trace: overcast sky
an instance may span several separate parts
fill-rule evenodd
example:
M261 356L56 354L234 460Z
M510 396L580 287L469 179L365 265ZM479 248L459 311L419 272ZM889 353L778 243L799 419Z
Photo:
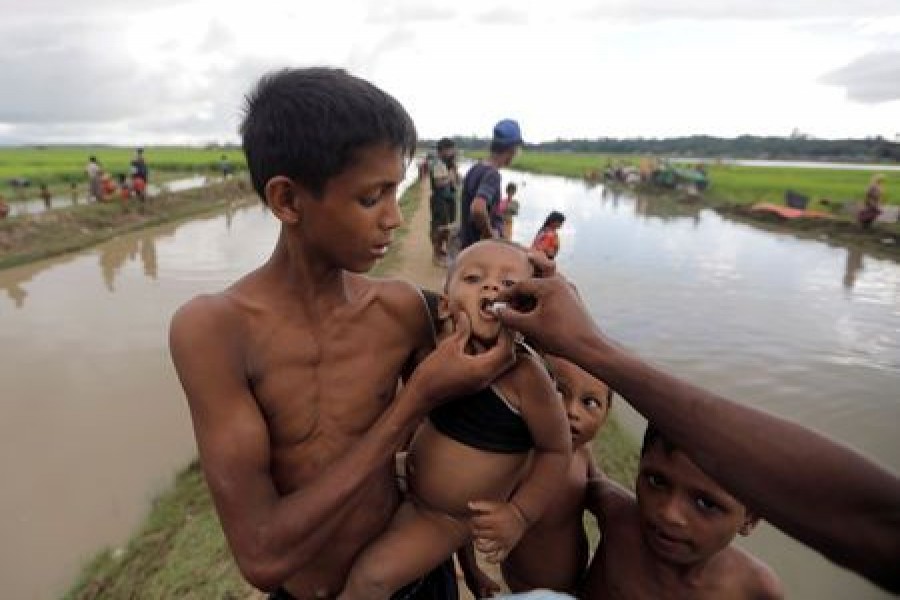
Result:
M326 64L341 66L379 85L407 106L423 138L454 134L487 136L496 119L518 118L527 141L580 137L665 137L679 135L789 135L793 129L824 138L900 135L900 0L459 0L403 0L349 1L251 0L238 3L214 0L0 0L0 143L101 143L127 144L235 142L243 95L261 74L276 67Z

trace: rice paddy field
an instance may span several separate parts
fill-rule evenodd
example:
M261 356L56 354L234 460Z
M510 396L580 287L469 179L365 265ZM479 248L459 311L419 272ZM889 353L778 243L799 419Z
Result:
M129 172L129 164L135 153L133 147L95 146L55 147L22 147L0 148L0 193L8 194L11 190L11 179L27 179L32 189L43 183L53 187L75 183L81 183L86 180L85 167L90 156L95 156L103 168L112 174ZM238 148L145 147L144 156L150 170L150 179L161 172L201 172L218 170L223 153L235 169L245 168L244 154Z
M761 166L744 166L714 163L705 165L711 184L704 197L713 202L725 202L735 204L751 204L757 202L783 203L785 191L790 190L809 197L811 210L825 208L829 204L821 202L860 203L873 176L880 173L885 176L883 201L887 204L900 204L900 170L879 170L876 165L870 169L852 170L846 169ZM637 155L619 155L576 153L547 153L524 151L518 157L510 167L531 172L583 178L590 171L603 171L609 163L637 165L642 158Z

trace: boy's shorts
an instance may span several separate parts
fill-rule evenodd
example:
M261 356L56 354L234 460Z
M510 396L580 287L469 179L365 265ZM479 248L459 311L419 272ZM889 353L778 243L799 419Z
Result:
M438 192L432 194L430 198L431 219L430 228L431 234L434 235L438 230L447 226L455 220L455 192L443 193L439 190Z

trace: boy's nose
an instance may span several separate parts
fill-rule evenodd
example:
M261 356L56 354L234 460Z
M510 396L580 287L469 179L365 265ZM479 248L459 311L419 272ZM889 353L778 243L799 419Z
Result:
M403 224L404 220L399 204L399 203L395 197L393 201L385 203L386 207L381 219L380 222L381 227L386 230L391 230L396 228Z
M659 514L663 523L670 526L682 527L686 525L686 520L677 496L673 494L660 503Z

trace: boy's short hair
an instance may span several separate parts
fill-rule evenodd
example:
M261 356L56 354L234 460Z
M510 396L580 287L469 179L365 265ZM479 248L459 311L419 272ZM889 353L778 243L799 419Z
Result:
M456 143L450 138L445 137L440 139L437 143L436 148L438 152L445 149L454 148Z
M244 117L240 127L243 147L254 188L261 198L265 201L265 186L272 177L285 176L300 183L315 197L321 197L329 180L343 172L359 150L379 144L386 144L400 149L405 156L411 158L416 146L416 130L410 116L398 101L372 84L341 69L316 67L312 68L288 68L265 74L245 99Z
M640 455L643 456L652 444L658 442L662 444L664 452L668 455L672 454L677 449L675 445L670 442L652 422L648 422L644 435L640 451Z
M508 193L513 193L517 191L517 187L515 183L511 182L509 182L506 187L507 194Z

